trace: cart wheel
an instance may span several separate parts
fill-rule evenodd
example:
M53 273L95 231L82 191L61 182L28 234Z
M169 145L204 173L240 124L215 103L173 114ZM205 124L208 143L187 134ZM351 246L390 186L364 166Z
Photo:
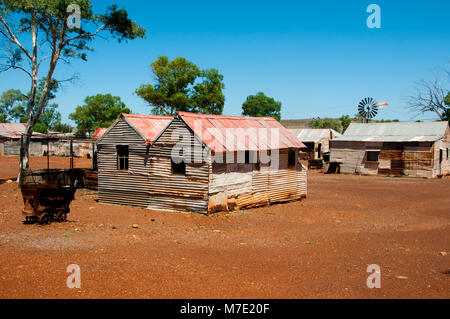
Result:
M36 216L26 216L26 223L34 223L38 221L36 220L38 220Z
M44 213L40 215L38 220L40 225L46 225L50 223L51 219L50 215L46 213Z
M58 222L65 222L67 220L67 216L65 212L58 212L55 216L55 221Z

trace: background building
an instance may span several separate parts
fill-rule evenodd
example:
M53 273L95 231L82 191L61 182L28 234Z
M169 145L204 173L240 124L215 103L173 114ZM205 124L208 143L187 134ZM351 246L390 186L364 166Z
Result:
M449 158L450 136L448 122L399 122L397 123L378 123L362 124L352 123L342 136L330 141L331 155L330 161L338 164L342 173L373 175L381 175L423 177L429 178L450 174L450 162Z

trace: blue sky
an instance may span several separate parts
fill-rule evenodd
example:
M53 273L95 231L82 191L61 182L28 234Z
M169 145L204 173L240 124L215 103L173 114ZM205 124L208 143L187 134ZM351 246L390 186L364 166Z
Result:
M57 66L56 78L62 79L77 73L80 79L74 84L66 84L56 99L65 122L69 122L68 115L89 95L108 93L119 96L134 113L148 114L151 110L147 103L133 93L140 84L153 81L149 64L162 54L172 59L181 55L203 68L216 67L224 76L226 102L223 114L240 115L242 104L248 95L261 91L282 103L282 119L322 117L338 117L344 114L355 115L360 99L370 96L379 101L387 100L390 105L379 113L377 119L424 120L435 120L435 114L416 116L406 108L406 97L413 92L414 82L423 78L431 78L437 68L448 67L450 62L450 1L374 1L245 1L98 1L94 1L94 11L102 11L113 3L126 8L133 19L147 28L147 39L119 44L115 41L99 39L94 42L95 51L88 56L88 62L75 61L69 66L62 64ZM29 87L28 79L16 70L0 74L0 93L13 87L27 91ZM381 8L381 29L370 29L366 26L367 6L376 2Z

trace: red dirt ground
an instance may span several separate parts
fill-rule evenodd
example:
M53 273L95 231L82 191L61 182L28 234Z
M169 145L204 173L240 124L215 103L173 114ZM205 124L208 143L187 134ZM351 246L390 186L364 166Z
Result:
M449 253L450 239L450 178L432 180L336 175L325 175L315 172L308 172L308 198L302 201L226 214L204 215L161 212L96 203L96 193L78 190L67 223L44 226L23 224L21 195L16 183L4 182L7 178L16 176L17 157L0 157L0 298L450 298L450 268ZM66 287L67 267L70 263L81 266L81 289L70 289ZM367 267L370 263L381 266L381 289L370 289L366 287ZM52 158L52 168L68 166L69 158ZM46 168L46 158L32 158L31 168ZM90 167L90 160L76 159L77 167ZM133 229L131 224L138 224L139 228Z

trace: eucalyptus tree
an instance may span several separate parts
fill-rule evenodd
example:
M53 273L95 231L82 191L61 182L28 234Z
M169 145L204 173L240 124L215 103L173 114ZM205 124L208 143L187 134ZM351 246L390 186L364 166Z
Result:
M21 150L20 174L18 179L21 183L23 170L29 168L29 148L30 138L46 104L54 73L57 66L60 61L68 63L73 59L79 58L86 61L88 52L93 50L92 44L93 40L102 35L117 39L120 42L145 37L145 29L129 18L127 11L114 5L110 7L103 13L93 13L92 4L90 0L0 0L0 40L7 43L2 49L0 71L16 70L24 72L30 79L30 92L27 98L26 108L27 122ZM38 80L40 72L44 73L44 83L41 96L36 100Z

